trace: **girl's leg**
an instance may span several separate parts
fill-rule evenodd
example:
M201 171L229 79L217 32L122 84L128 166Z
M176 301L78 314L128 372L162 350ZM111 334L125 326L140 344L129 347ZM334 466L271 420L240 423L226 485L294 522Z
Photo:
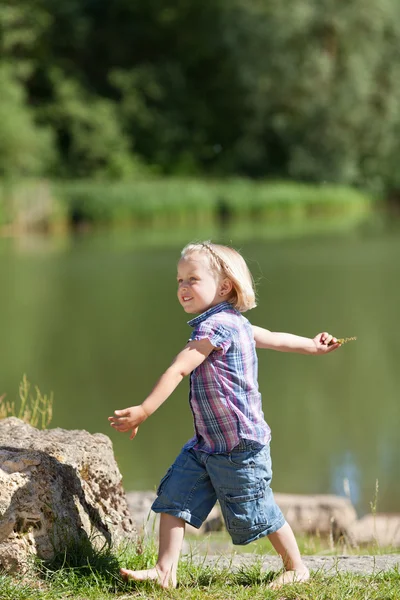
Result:
M175 588L177 584L177 568L185 531L185 521L169 514L161 513L160 518L159 553L156 565L152 569L137 571L133 571L122 568L120 571L122 576L127 579L132 579L138 581L151 580L155 580L164 588L170 587Z
M285 570L285 572L276 579L271 585L272 588L278 588L282 585L288 583L304 581L308 580L310 576L307 568L301 558L300 552L293 532L289 524L285 523L279 530L269 535L268 538L277 552L282 558Z

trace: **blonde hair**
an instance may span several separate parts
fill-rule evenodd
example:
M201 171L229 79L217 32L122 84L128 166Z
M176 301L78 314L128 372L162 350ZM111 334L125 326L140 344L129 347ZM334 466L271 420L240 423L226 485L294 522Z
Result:
M232 248L227 246L211 243L209 240L204 242L192 243L185 246L181 253L181 258L185 258L194 252L198 252L203 255L208 261L211 269L220 275L229 279L232 283L232 294L227 300L241 313L256 307L256 300L254 280L248 267L244 259L239 252Z

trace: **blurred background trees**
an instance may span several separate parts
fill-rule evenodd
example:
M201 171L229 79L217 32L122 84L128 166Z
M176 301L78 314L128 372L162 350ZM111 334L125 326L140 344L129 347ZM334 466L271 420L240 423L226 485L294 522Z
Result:
M397 0L350 0L345 3L321 0L216 0L209 3L199 0L0 0L0 176L44 174L53 177L131 178L148 172L181 175L236 175L353 184L374 189L396 188L400 121L400 6Z

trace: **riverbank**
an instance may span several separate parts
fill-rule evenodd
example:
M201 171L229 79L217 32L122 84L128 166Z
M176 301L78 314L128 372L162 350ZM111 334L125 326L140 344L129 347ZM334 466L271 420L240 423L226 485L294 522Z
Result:
M57 233L69 230L85 230L102 227L154 228L188 226L225 226L240 221L270 224L306 222L311 220L342 217L353 221L372 213L380 203L379 198L375 198L364 191L348 187L323 184L308 184L290 181L257 181L240 178L221 180L172 178L157 178L130 182L25 180L11 183L0 182L0 226L3 232L19 233L37 231Z

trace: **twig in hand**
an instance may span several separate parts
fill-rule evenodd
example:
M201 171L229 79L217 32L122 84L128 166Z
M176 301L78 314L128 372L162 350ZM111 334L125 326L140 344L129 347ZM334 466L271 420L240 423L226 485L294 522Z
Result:
M328 343L329 346L334 344L334 343L338 343L341 345L342 345L351 341L353 341L357 339L357 337L349 337L345 338L337 338L336 342L335 342L332 340Z

